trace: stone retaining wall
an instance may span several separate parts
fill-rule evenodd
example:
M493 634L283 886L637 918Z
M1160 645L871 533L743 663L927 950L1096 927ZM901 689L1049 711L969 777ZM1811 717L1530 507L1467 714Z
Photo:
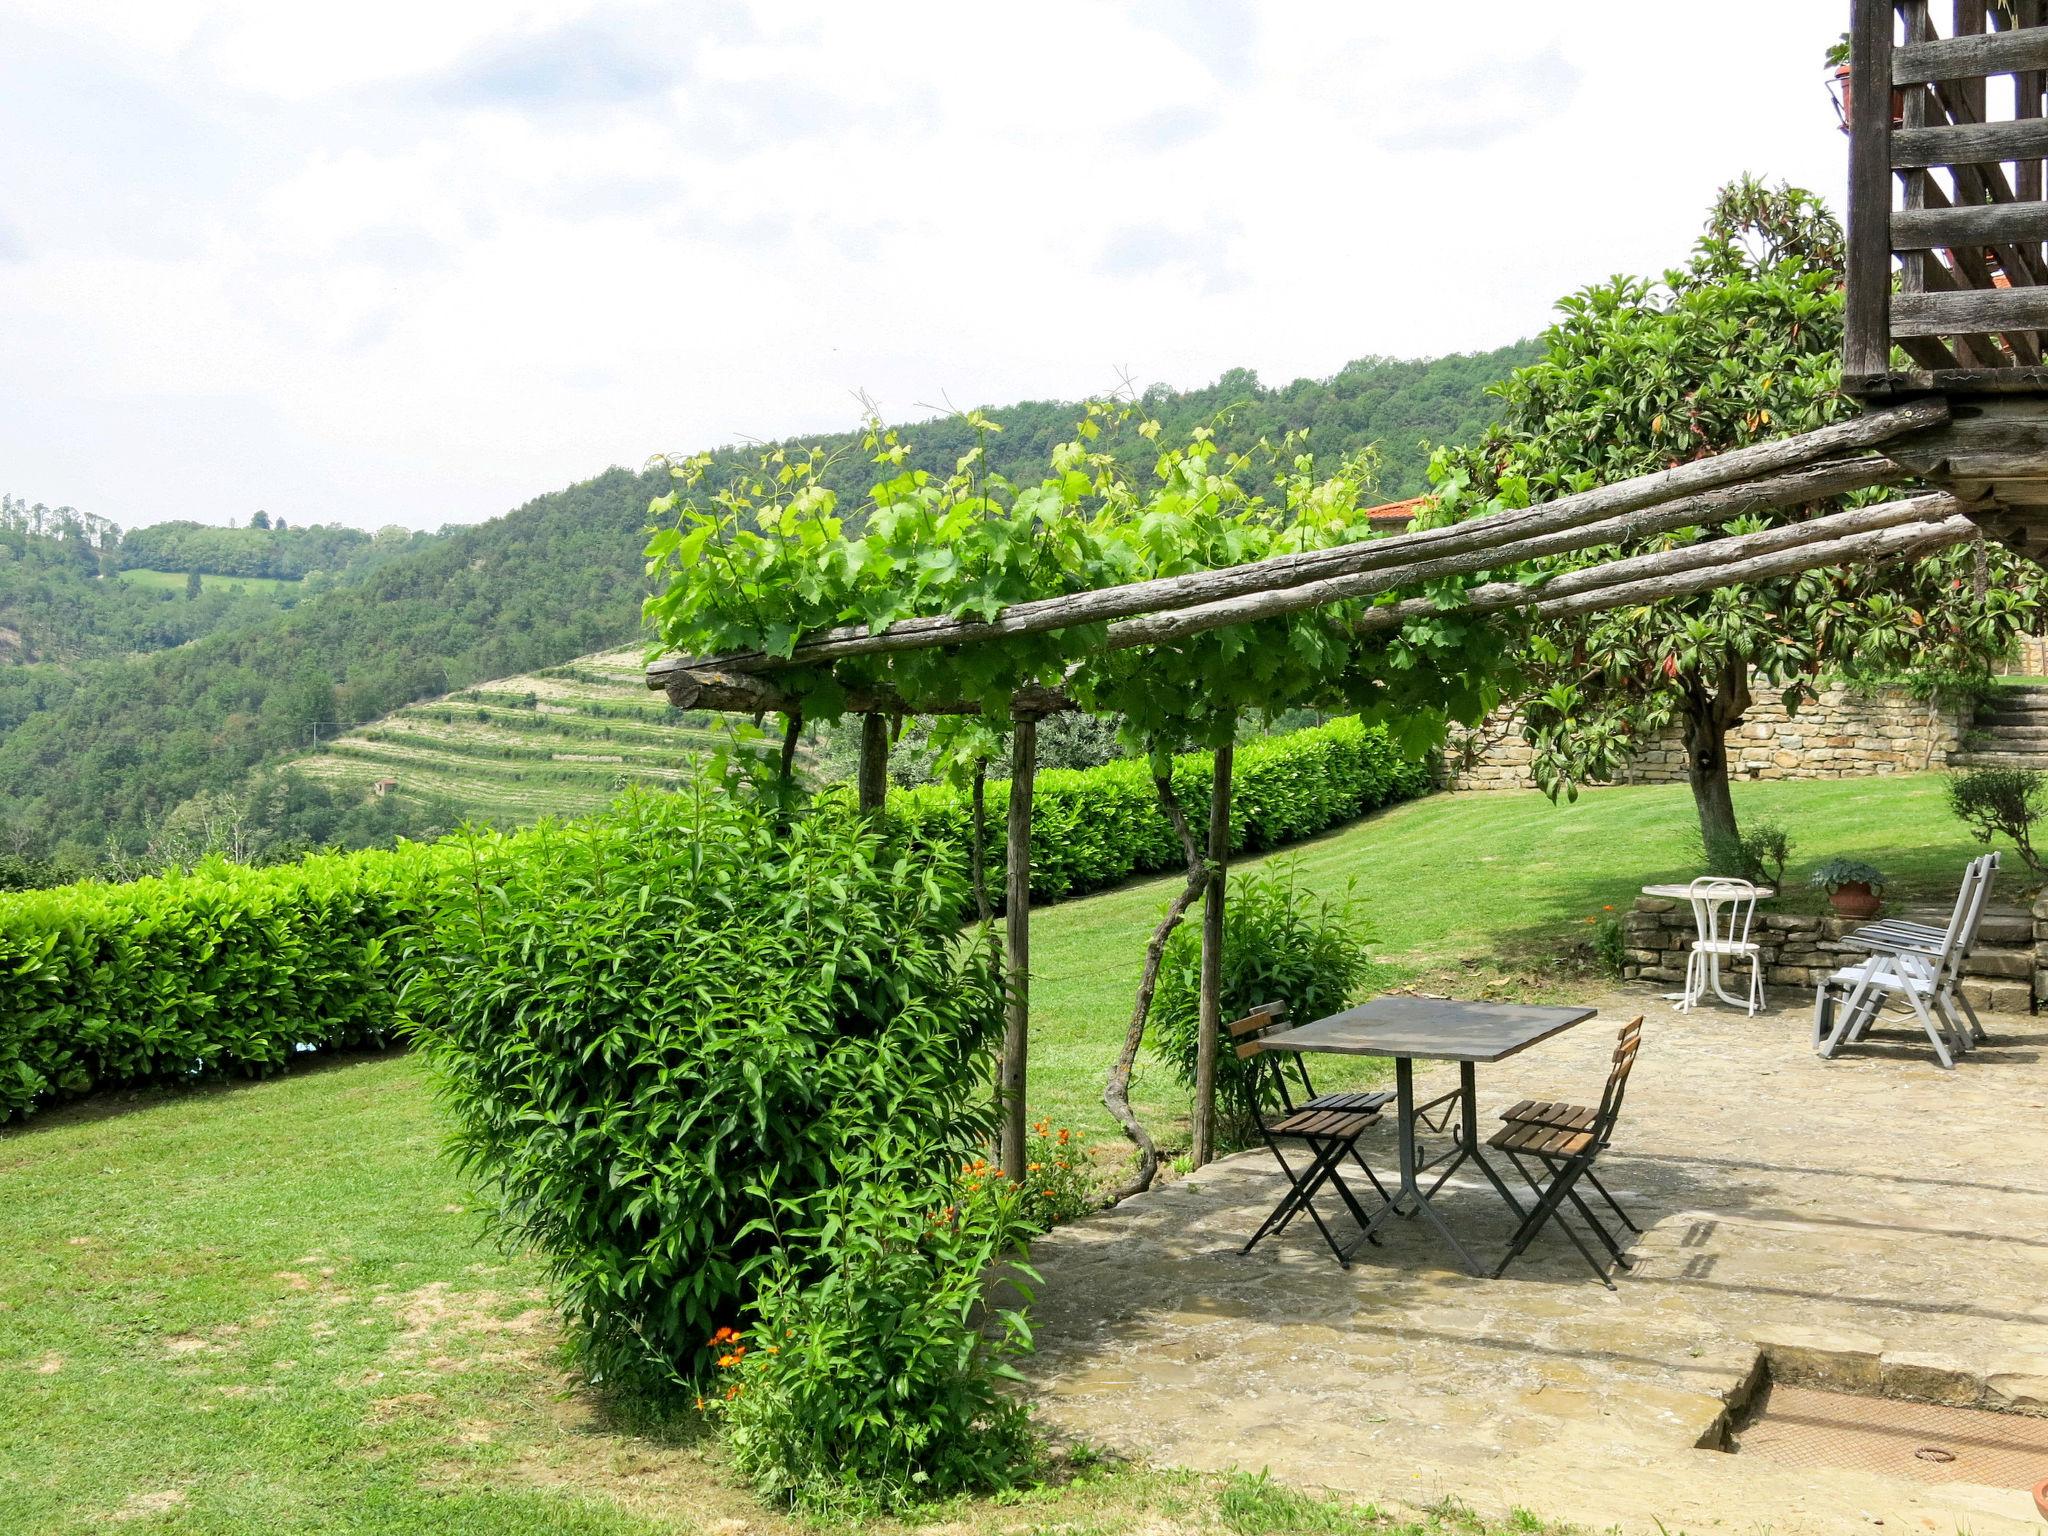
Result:
M1995 905L1986 912L1976 950L1966 964L1963 991L1975 1007L2009 1012L2028 1011L2048 996L2048 895L2031 909ZM1762 947L1765 985L1810 990L1826 975L1863 955L1840 942L1843 934L1871 919L1775 913L1760 905L1751 935ZM1625 979L1680 985L1684 979L1687 955L1696 936L1691 911L1685 902L1642 896L1624 917ZM1886 908L1886 914L1939 925L1947 924L1950 908ZM1733 994L1739 989L1726 978L1736 975L1746 987L1749 968L1745 962L1724 971L1724 983Z
M1836 682L1823 687L1819 699L1788 717L1763 684L1745 722L1728 739L1732 780L1823 779L1918 771L1944 766L1950 753L1958 749L1968 722L1968 711L1915 699L1900 689L1861 691ZM1461 751L1459 734L1454 732L1445 752L1447 785L1456 790L1531 788L1531 750L1521 737L1519 716L1503 710L1473 734L1469 750ZM1661 783L1685 780L1685 754L1676 725L1660 735L1630 762L1617 783Z

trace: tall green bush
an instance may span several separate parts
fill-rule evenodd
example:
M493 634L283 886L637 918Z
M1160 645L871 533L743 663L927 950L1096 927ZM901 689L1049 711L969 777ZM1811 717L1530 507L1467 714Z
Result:
M959 926L968 896L960 857L945 846L906 847L836 805L782 828L766 808L705 782L678 795L628 794L605 818L508 839L473 833L427 904L426 945L406 1001L432 1023L414 1031L454 1120L457 1159L491 1191L504 1235L542 1254L594 1371L613 1380L673 1381L701 1368L704 1339L742 1320L778 1235L817 1193L882 1162L906 1175L950 1169L990 1132L989 1046L1001 1026L1001 992L986 938Z
M1346 716L1323 726L1247 742L1238 747L1233 768L1232 833L1234 851L1264 851L1314 835L1384 806L1424 794L1433 786L1433 765L1400 755L1385 730ZM1089 769L1044 771L1036 777L1033 802L1032 895L1041 901L1087 893L1136 875L1182 868L1183 850L1159 806L1147 762L1124 760ZM964 847L971 833L971 808L966 794L938 785L897 792L889 798L892 815L905 827ZM1207 752L1177 756L1171 770L1176 793L1184 806L1207 807L1213 759ZM1002 888L1002 820L1008 804L1007 780L987 786L991 889Z
M1266 1002L1285 1002L1294 1021L1304 1022L1342 1010L1365 978L1370 963L1355 905L1314 894L1300 883L1296 869L1283 864L1232 878L1226 901L1220 1020L1225 1025ZM1193 1090L1199 1038L1200 930L1192 922L1176 930L1165 949L1151 1016L1152 1043L1183 1085ZM1248 1115L1249 1066L1226 1044L1217 1055L1217 1119L1226 1142L1241 1143L1254 1131Z

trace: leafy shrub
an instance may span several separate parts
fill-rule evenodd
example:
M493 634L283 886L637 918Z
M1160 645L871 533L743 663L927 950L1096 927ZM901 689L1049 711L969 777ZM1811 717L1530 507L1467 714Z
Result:
M1301 840L1381 807L1426 793L1434 784L1431 764L1401 757L1384 729L1346 718L1315 728L1249 741L1238 746L1233 767L1232 836L1235 851L1263 851ZM1031 894L1040 900L1083 894L1139 874L1182 868L1184 853L1158 805L1148 763L1122 759L1089 769L1041 771L1034 784ZM971 808L967 794L937 784L892 794L890 810L901 826L964 847L971 835ZM1176 794L1200 825L1206 818L1213 758L1201 752L1175 758L1172 773ZM1003 848L999 830L1009 801L1007 780L987 785L991 891L1001 892Z
M1756 884L1781 887L1785 868L1795 847L1792 838L1777 822L1767 820L1758 822L1737 836L1721 835L1701 838L1701 851L1707 874L1732 874Z
M1594 961L1601 974L1617 979L1621 978L1626 958L1626 943L1623 921L1619 915L1608 909L1595 921L1591 947Z
M1088 1213L1101 1203L1092 1175L1089 1159L1071 1130L1042 1119L1032 1124L1025 1148L1027 1176L1020 1196L1023 1220L1036 1231L1045 1232L1059 1224Z
M44 1102L114 1087L274 1073L309 1051L383 1045L397 1036L405 966L395 936L416 919L423 891L443 854L415 844L394 851L320 856L257 871L213 861L194 871L118 884L86 883L7 896L0 909L0 1120L21 1116Z
M1369 961L1354 903L1318 896L1302 885L1293 866L1278 865L1232 878L1225 905L1220 1022L1226 1025L1266 1001L1285 1001L1293 1019L1304 1022L1342 1010L1369 970ZM1200 926L1192 917L1167 940L1150 1018L1151 1043L1186 1087L1194 1087L1199 1036ZM1252 1131L1243 1114L1250 1067L1227 1044L1218 1049L1216 1110L1218 1125L1226 1141L1241 1141Z
M1952 773L1946 786L1950 810L1969 827L1978 841L1988 845L1997 834L2011 839L2030 872L2039 877L2043 872L2042 862L2032 843L2033 830L2044 809L2044 795L2048 795L2048 777L2035 769L1987 767Z
M472 832L459 840L462 858L431 896L426 946L406 1001L434 1022L414 1033L456 1122L452 1150L493 1194L503 1235L541 1253L593 1370L644 1387L672 1384L699 1366L698 1349L715 1328L741 1322L777 1237L819 1192L882 1162L899 1170L952 1168L989 1135L989 1045L1000 1027L1002 997L987 942L957 928L967 894L960 858L949 849L887 843L862 819L831 806L782 828L766 807L703 781L682 795L628 794L602 819L505 838Z
M1008 1361L1030 1349L1023 1284L1037 1277L1021 1263L1029 1226L1018 1190L970 1171L933 1196L926 1186L873 1178L838 1187L814 1204L812 1224L791 1237L806 1263L778 1259L759 1292L756 1325L743 1336L713 1337L712 1348L722 1372L707 1402L721 1416L736 1463L765 1496L812 1510L897 1510L918 1500L1003 1488L1033 1461L1035 1446L1025 1407L1002 1393L1001 1382L1018 1374ZM991 1284L1012 1291L1010 1306L991 1305Z

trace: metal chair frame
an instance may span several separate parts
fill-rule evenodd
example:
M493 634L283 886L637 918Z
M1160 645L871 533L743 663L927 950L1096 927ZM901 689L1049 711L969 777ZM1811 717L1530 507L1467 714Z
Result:
M1268 1003L1226 1026L1238 1056L1249 1063L1243 1088L1244 1110L1288 1180L1289 1190L1240 1251L1246 1255L1267 1236L1279 1234L1305 1209L1342 1267L1349 1268L1349 1258L1312 1202L1329 1185L1363 1229L1371 1219L1345 1181L1340 1166L1348 1158L1363 1173L1383 1202L1389 1198L1383 1185L1358 1148L1358 1137L1378 1119L1379 1109L1392 1095L1372 1090L1317 1095L1302 1053L1268 1050L1264 1041L1288 1030L1285 1003ZM1309 1152L1309 1162L1298 1172L1283 1150L1284 1142L1298 1142ZM1304 1096L1297 1102L1288 1072L1287 1058ZM1280 1114L1269 1115L1268 1106L1277 1100Z
M1533 1208L1525 1214L1493 1274L1497 1277L1528 1248L1545 1224L1554 1220L1605 1286L1617 1289L1608 1268L1599 1262L1560 1212L1568 1200L1611 1257L1615 1268L1630 1269L1634 1265L1577 1191L1578 1182L1591 1176L1596 1159L1609 1145L1623 1105L1628 1078L1639 1050L1643 1020L1640 1015L1621 1029L1601 1099L1589 1125L1581 1128L1549 1126L1531 1122L1511 1122L1491 1139L1489 1146L1506 1153L1538 1196ZM1550 1178L1545 1185L1524 1162L1526 1156L1541 1164ZM1563 1150L1577 1140L1583 1143L1570 1150ZM1637 1230L1624 1214L1623 1219L1632 1231ZM1618 1215L1621 1208L1608 1196Z
M1865 960L1838 970L1822 981L1816 991L1813 1043L1816 1053L1828 1059L1843 1045L1861 1040L1886 1006L1902 1002L1922 1026L1943 1068L1952 1068L1956 1059L1989 1037L1960 987L1964 965L1974 950L2000 859L1994 852L1972 861L1966 867L1949 923L1941 928L1895 920L1854 930L1846 941L1871 951Z

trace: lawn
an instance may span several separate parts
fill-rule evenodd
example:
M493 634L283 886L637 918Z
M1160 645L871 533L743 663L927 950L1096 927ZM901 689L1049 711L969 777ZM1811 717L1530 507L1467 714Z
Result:
M437 1153L441 1132L416 1063L398 1054L331 1064L271 1082L173 1095L126 1095L51 1113L0 1139L0 1176L10 1193L0 1223L0 1532L63 1536L109 1529L221 1536L347 1532L357 1536L669 1536L717 1531L793 1536L819 1529L768 1513L721 1469L713 1444L687 1433L649 1434L612 1421L566 1371L534 1263L493 1250L460 1179ZM1336 1535L1505 1536L1534 1522L1495 1527L1448 1510L1414 1523L1308 1498L1251 1477L1221 1479L1092 1463L1081 1454L1046 1488L1017 1498L944 1505L931 1515L952 1536L1067 1530L1098 1536L1257 1536L1286 1531Z
M1308 887L1335 896L1353 894L1380 967L1377 985L1421 984L1466 996L1499 989L1530 996L1559 996L1581 977L1567 958L1605 908L1626 909L1641 885L1701 874L1691 796L1682 784L1588 790L1575 802L1554 805L1536 791L1433 795L1268 857L1293 864ZM1178 877L1149 881L1046 909L1034 917L1033 1107L1099 1136L1114 1130L1100 1103L1102 1079L1129 1013L1147 931L1178 886ZM1779 822L1792 836L1793 856L1777 910L1819 910L1825 899L1804 883L1805 870L1836 853L1868 859L1893 876L1895 901L1949 901L1963 864L1982 850L1946 809L1942 773L1827 781L1755 782L1736 787L1738 817ZM1133 1092L1141 1114L1173 1143L1185 1144L1185 1107L1177 1086L1158 1068L1142 1064ZM2025 871L2008 856L1998 899L2018 900Z
M465 1184L437 1152L442 1132L417 1064L399 1054L334 1062L269 1082L180 1093L117 1094L46 1114L0 1136L0 1374L0 1532L81 1533L123 1518L131 1530L220 1533L629 1533L784 1528L723 1477L709 1448L612 1424L566 1374L534 1264L492 1248ZM1444 796L1398 808L1288 853L1313 887L1337 894L1353 882L1388 981L1448 979L1458 990L1570 991L1575 976L1554 958L1604 905L1624 906L1639 883L1693 873L1684 788L1602 790L1561 808L1531 794ZM1143 939L1171 884L1152 881L1045 910L1036 923L1033 1107L1108 1140L1099 1086L1126 1014ZM1390 1528L1365 1512L1317 1506L1250 1479L1218 1482L1129 1469L1097 1471L1014 1506L981 1502L941 1512L962 1534L1067 1529L1095 1532L1363 1532ZM1743 787L1738 809L1781 819L1797 841L1796 867L1837 852L1870 856L1912 888L1939 893L1974 847L1945 812L1938 776ZM1141 1078L1139 1101L1170 1138L1181 1134L1178 1095L1156 1069ZM1427 1529L1479 1531L1472 1521L1446 1515Z
M201 580L204 590L255 595L270 595L302 586L298 579L202 574ZM170 591L181 597L186 593L189 580L188 574L181 571L164 571L142 568L130 568L118 572L118 579L130 584L151 589Z

